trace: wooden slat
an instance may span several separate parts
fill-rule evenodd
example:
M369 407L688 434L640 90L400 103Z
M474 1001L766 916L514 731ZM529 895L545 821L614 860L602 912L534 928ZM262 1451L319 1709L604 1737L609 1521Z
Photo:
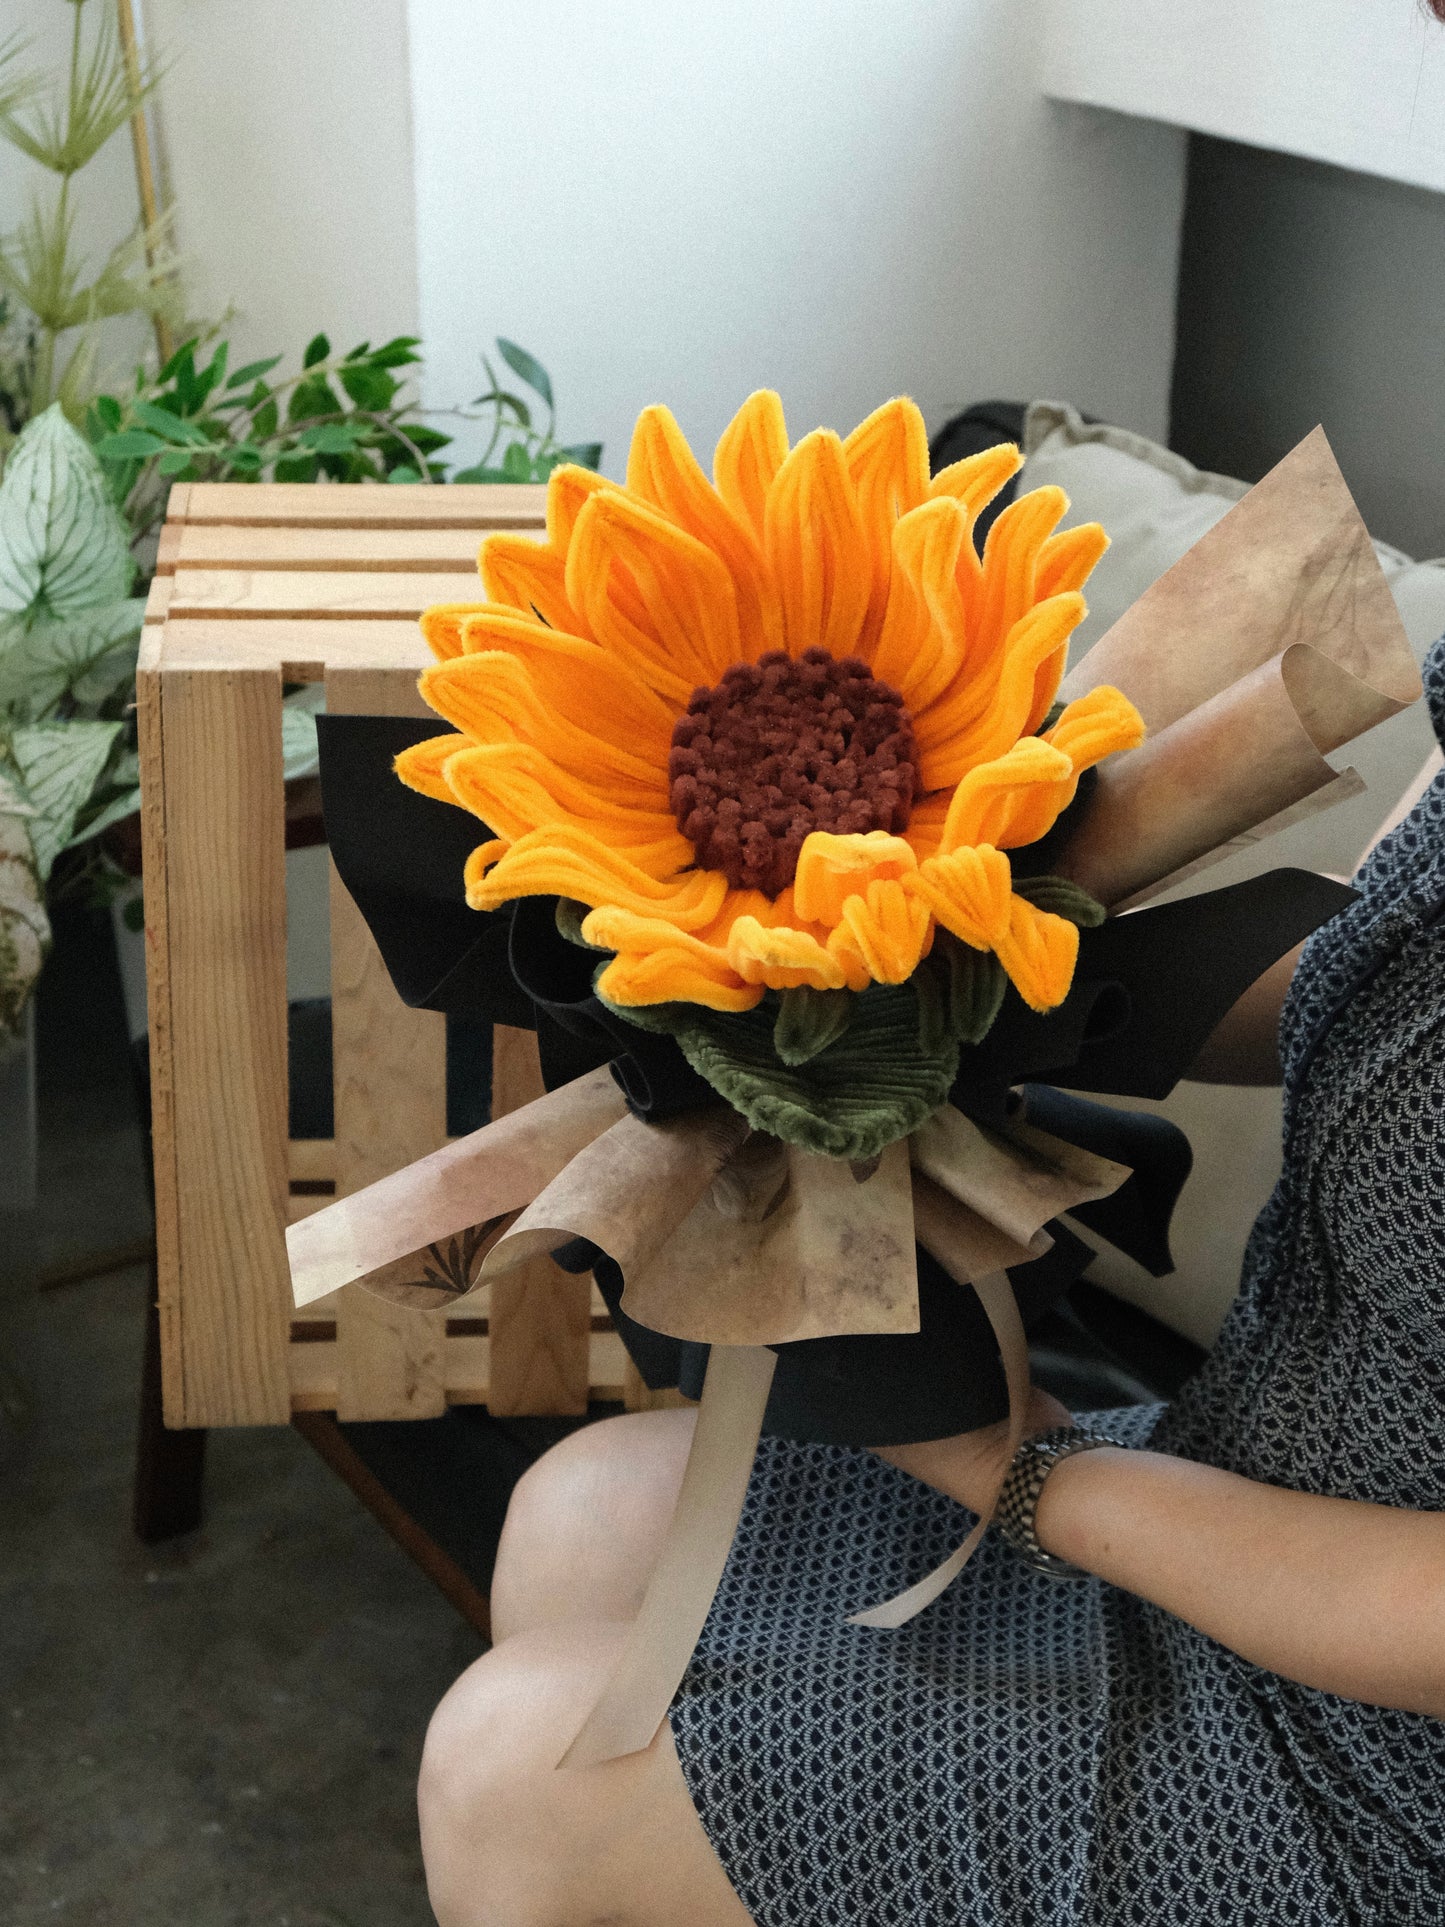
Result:
M345 1195L395 1171L445 1144L445 1022L441 1014L407 1009L397 997L368 928L333 867L331 877L332 1026L335 1105L335 1171L338 1195ZM337 1413L341 1419L400 1419L441 1415L446 1403L444 1376L445 1310L424 1313L353 1286L341 1294L337 1319ZM413 678L403 671L335 670L327 678L327 707L333 713L424 713Z
M224 524L211 526L187 524L167 543L171 525L163 532L162 551L172 567L207 570L277 570L383 572L449 572L476 575L478 550L486 531L478 527L428 527L415 529L283 527Z
M421 527L543 527L546 489L543 485L449 484L443 487L336 484L241 484L193 483L183 508L176 506L176 490L172 494L168 517L194 524L220 523L263 526L408 528Z
M416 618L428 605L440 602L479 602L483 599L480 581L475 570L465 573L373 573L330 571L193 570L181 568L174 574L169 614L176 618L206 616L213 620L245 618L380 619Z
M329 668L407 668L416 674L434 660L413 617L396 620L226 619L167 620L162 645L164 664L170 668L223 670L234 666L275 669L285 681L322 682Z
M137 664L137 720L141 789L141 819L155 1223L164 1413L172 1427L183 1424L181 1389L179 1202L175 1152L174 1071L170 998L170 936L167 883L166 796L164 776L161 680L158 670L160 628L143 632Z
M288 1364L293 1411L335 1410L338 1393L337 1340L291 1344ZM448 1335L445 1342L445 1377L447 1404L490 1404L490 1339L485 1335ZM611 1332L593 1335L591 1342L591 1393L595 1400L621 1402L624 1394L624 1375L628 1362L621 1338Z
M586 1412L589 1387L589 1341L592 1285L588 1275L570 1276L545 1255L529 1261L492 1281L490 1309L491 1379L487 1402L494 1415L577 1414ZM498 1118L541 1095L544 1089L534 1033L499 1025L494 1029L492 1115Z
M157 627L163 623L168 612L172 586L171 577L157 574L153 579L149 590L143 615L143 625Z
M279 676L263 672L163 673L159 675L164 784L164 924L168 966L157 1002L170 1044L162 1043L161 1103L156 1116L157 1172L174 1196L158 1214L167 1421L184 1426L287 1422L290 1405L287 1359L291 1292L285 1250L287 1106L284 835ZM148 917L157 866L146 882ZM176 1209L175 1233L161 1226Z

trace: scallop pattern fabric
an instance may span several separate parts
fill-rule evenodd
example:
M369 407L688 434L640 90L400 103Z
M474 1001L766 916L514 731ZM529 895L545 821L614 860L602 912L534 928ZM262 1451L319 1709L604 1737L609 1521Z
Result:
M847 1626L847 1614L913 1582L962 1540L970 1515L864 1452L765 1439L723 1584L671 1717L684 1774L700 1818L757 1927L1216 1927L1263 1919L1283 1927L1421 1927L1445 1922L1445 1723L1308 1690L1256 1668L1155 1607L1095 1580L1060 1582L1033 1573L990 1535L964 1576L934 1606L897 1633ZM1119 1436L1297 1490L1445 1511L1445 778L1440 778L1357 878L1363 896L1308 944L1282 1022L1286 1093L1284 1173L1247 1246L1242 1291L1209 1362L1172 1405L1100 1416ZM1445 640L1426 660L1426 698L1445 743Z

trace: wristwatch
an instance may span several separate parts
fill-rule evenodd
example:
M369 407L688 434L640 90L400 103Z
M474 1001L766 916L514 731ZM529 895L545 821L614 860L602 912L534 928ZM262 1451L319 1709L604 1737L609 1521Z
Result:
M1056 1465L1073 1454L1103 1446L1122 1446L1122 1442L1099 1433L1071 1426L1055 1428L1024 1440L1011 1463L999 1495L993 1522L1002 1538L1034 1569L1057 1578L1091 1576L1084 1570L1047 1552L1040 1544L1035 1533L1035 1510L1046 1478Z

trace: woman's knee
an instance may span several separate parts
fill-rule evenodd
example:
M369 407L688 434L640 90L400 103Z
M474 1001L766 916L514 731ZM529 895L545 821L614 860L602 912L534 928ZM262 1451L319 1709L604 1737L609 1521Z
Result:
M499 1550L492 1591L494 1638L509 1639L519 1631L575 1618L628 1619L638 1610L674 1506L692 1435L693 1412L676 1410L608 1419L575 1432L539 1459L522 1477L513 1494Z

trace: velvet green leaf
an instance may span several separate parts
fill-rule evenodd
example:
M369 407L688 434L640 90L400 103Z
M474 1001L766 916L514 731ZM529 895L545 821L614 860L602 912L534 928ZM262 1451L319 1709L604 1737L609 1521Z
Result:
M770 995L751 1011L727 1014L683 1003L639 1008L612 1006L620 1015L646 1028L672 1033L690 1065L756 1128L818 1154L854 1161L867 1160L914 1130L946 1100L958 1067L958 1046L948 1039L933 1053L920 1048L917 1002L911 986L873 986L854 997L848 1030L802 1065L780 1063L773 1041L780 999Z
M851 1021L853 993L846 990L821 990L804 985L781 991L773 1038L775 1050L783 1064L795 1067L809 1062L843 1035Z
M1040 911L1059 916L1083 928L1093 928L1103 923L1107 914L1105 908L1078 884L1060 876L1045 875L1036 877L1014 878L1013 892L1029 901Z

